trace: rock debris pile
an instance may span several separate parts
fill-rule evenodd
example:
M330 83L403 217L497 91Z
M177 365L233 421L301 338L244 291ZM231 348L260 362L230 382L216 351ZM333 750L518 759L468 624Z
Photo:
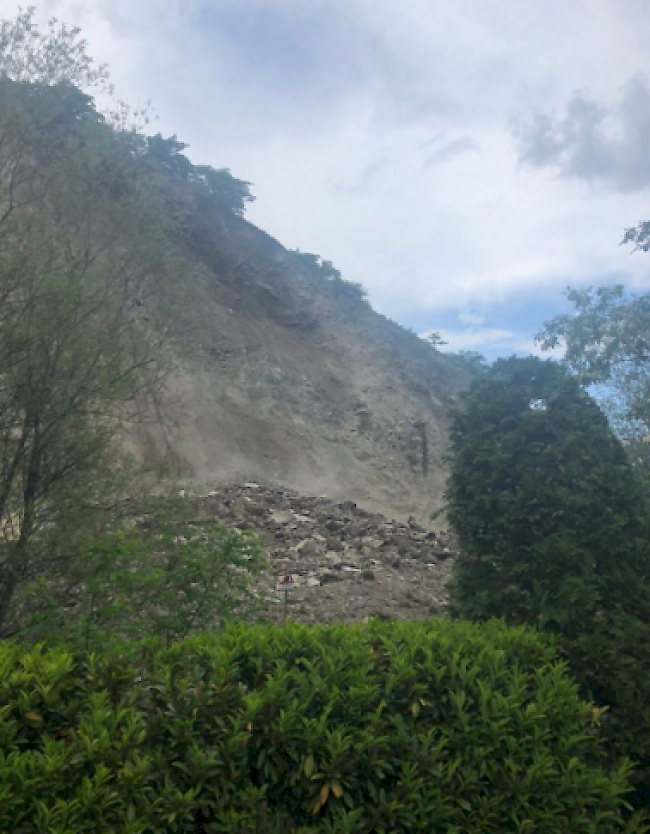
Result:
M291 576L293 588L288 594L288 618L313 623L360 620L369 617L388 619L421 619L444 614L447 602L445 590L455 549L451 536L447 533L428 530L411 519L405 524L362 509L352 502L335 503L327 498L302 496L290 490L249 483L220 488L198 498L201 513L227 525L256 532L264 544L271 566L265 585L272 588L285 576ZM276 592L268 612L270 619L281 621L284 592Z

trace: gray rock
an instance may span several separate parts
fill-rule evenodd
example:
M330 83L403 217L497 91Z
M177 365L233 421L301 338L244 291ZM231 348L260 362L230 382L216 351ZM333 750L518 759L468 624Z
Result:
M316 555L319 551L319 543L311 539L304 539L297 544L295 550L302 556L312 556Z
M326 584L343 581L343 575L340 573L328 572L323 574L322 574L320 578L321 584Z

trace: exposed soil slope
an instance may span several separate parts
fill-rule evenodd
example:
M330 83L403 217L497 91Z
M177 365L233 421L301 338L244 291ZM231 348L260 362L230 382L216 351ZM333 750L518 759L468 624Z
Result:
M178 474L192 487L248 481L271 483L304 493L357 502L361 506L399 519L412 515L423 522L439 506L445 479L443 460L449 408L459 390L467 384L469 377L416 336L373 311L366 303L336 293L327 283L305 268L275 240L235 215L193 201L188 231L179 236L179 245L189 266L184 280L201 305L202 317L199 348L183 358L183 369L172 383L177 405L162 414L160 425L140 427L137 442L146 459L166 448L172 452Z

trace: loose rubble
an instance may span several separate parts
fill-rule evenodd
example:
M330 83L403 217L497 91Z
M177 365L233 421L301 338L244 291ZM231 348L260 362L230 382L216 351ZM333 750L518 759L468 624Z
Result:
M260 587L274 589L283 578L289 577L292 588L287 594L288 618L311 623L362 620L369 617L402 620L444 615L447 603L445 590L455 550L453 539L448 533L428 530L411 519L406 524L389 520L380 514L366 511L351 501L336 504L327 498L302 496L289 490L248 483L242 485L223 487L197 498L200 515L226 525L256 532L263 543L272 567ZM274 591L268 613L269 620L280 622L283 616L284 591Z

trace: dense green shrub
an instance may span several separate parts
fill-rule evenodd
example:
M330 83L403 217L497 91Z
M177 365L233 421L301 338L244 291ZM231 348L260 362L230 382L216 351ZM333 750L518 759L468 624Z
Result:
M130 516L109 528L105 526L71 531L70 536L42 544L54 546L47 557L56 560L59 548L66 550L65 571L60 567L58 581L27 583L21 604L22 620L19 636L22 640L45 641L49 646L61 642L88 650L104 647L115 640L162 637L168 642L221 626L230 619L253 620L262 616L267 598L264 588L256 589L255 584L268 563L259 540L250 532L220 526L207 519L193 518L190 500L148 499L140 515Z
M621 819L621 797L627 788L628 763L606 768L595 728L600 715L580 699L562 664L555 663L552 643L525 628L512 629L497 621L482 625L435 621L312 628L294 623L286 627L232 627L217 635L193 638L165 649L151 643L133 644L121 655L72 655L62 648L45 651L0 644L0 828L13 833L115 831L125 834L312 832L485 834L512 831L542 834L643 831L640 819Z
M451 586L452 610L457 616L479 620L502 616L510 623L529 623L562 636L561 647L585 695L611 708L605 728L614 756L622 752L650 766L650 643L647 638L650 621L650 556L647 511L643 492L623 448L595 402L560 364L531 357L499 360L483 372L462 400L451 427L452 472L448 492L449 518L460 539L462 553L455 564Z
M458 535L463 553L456 563L455 606L464 616L483 618L502 616L512 622L553 622L565 635L580 635L598 611L620 604L629 605L635 578L649 575L650 561L644 539L647 530L646 507L625 452L596 403L558 363L531 358L500 360L484 372L462 399L451 428L452 470L447 496L449 519Z

